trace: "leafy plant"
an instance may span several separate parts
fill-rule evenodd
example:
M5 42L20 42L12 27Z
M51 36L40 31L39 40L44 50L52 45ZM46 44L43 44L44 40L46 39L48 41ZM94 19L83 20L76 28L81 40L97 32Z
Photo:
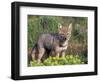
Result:
M64 65L71 65L80 64L84 64L85 62L80 59L82 58L78 55L68 55L64 57L51 57L51 56L41 63L39 63L35 60L30 62L30 66L51 66Z

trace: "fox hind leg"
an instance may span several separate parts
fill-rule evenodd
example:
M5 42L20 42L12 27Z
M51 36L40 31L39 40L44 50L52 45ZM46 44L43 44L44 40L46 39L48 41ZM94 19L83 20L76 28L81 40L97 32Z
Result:
M37 62L40 63L45 52L45 49L44 48L40 48L39 50L38 59L37 57Z
M34 49L31 54L32 60L36 60L35 59L36 53L35 55L36 51L35 49Z

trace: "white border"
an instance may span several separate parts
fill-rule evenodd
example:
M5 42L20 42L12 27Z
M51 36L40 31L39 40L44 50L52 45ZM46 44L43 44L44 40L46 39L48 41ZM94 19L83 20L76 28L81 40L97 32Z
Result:
M81 10L63 9L48 8L32 7L21 7L20 10L20 76L36 75L51 74L66 73L70 73L85 72L93 72L94 70L94 11ZM46 15L61 16L67 16L82 17L88 17L88 64L86 65L72 65L56 66L49 66L33 67L27 67L27 29L28 29L27 25L28 27L27 22L27 16L28 14L37 15Z

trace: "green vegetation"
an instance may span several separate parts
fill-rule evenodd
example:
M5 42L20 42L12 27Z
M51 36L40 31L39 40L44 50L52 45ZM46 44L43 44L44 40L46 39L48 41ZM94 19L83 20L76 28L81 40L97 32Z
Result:
M58 59L55 57L51 57L50 57L43 62L44 63L36 64L38 63L34 60L35 61L31 61L30 66L34 66L49 65L56 65L53 63L57 63L57 65L73 64L77 64L88 63L87 58L88 58L87 53L88 49L87 51L88 44L87 46L87 25L88 21L87 17L76 17L54 16L37 16L29 15L28 18L28 54L29 54L32 48L36 43L38 39L39 36L43 33L53 33L58 32L58 25L59 23L63 25L68 26L71 22L72 24L72 34L69 42L67 51L66 52L66 57L64 58L58 58ZM55 62L51 62L53 61L53 58L55 59ZM76 58L77 54L79 57L80 58ZM71 56L73 57L69 59L67 59ZM69 54L73 54L74 55L67 55ZM79 60L80 62L77 61Z
M55 18L56 17L52 17L46 16L48 17L42 16L41 16L34 18L34 15L33 18L29 18L31 17L29 15L28 26L28 48L32 48L34 44L35 44L37 39L38 39L39 35L43 33L48 33L52 32L50 33L57 32L58 28L58 23Z
M29 66L53 66L62 65L66 65L79 64L85 64L84 60L83 62L80 56L78 55L68 55L64 57L50 57L46 59L46 60L41 63L37 63L37 61L36 60L32 61L31 61Z

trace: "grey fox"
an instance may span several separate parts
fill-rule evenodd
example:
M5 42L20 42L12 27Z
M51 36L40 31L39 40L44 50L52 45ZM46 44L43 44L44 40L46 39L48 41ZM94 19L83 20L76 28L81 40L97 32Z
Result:
M53 33L41 34L38 39L36 45L34 46L30 55L33 61L34 59L37 60L37 62L41 62L44 56L48 57L49 56L59 56L57 57L64 56L65 55L65 51L66 51L68 46L68 42L71 36L72 26L72 22L71 25L70 23L68 27L67 27L60 25L59 25L58 29L58 33Z

